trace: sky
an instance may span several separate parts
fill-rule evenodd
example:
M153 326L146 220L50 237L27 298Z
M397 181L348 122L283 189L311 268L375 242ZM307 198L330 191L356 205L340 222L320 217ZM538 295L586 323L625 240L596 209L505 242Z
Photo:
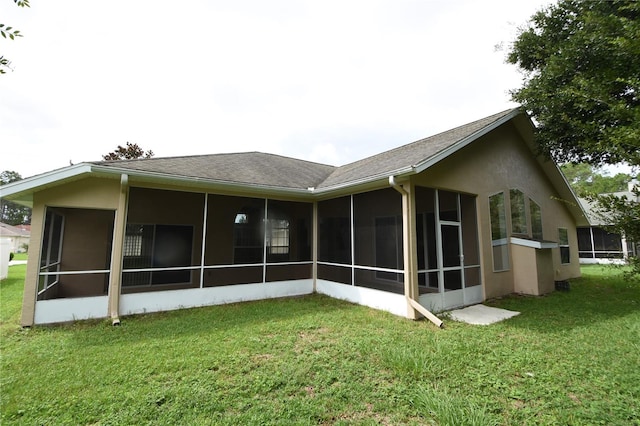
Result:
M508 91L522 86L522 77L516 67L505 62L508 47L532 14L551 2L543 0L248 0L244 1L84 0L30 0L31 8L17 8L11 0L3 0L0 6L0 22L17 28L24 36L13 41L0 39L0 53L11 60L14 71L0 76L0 170L13 170L26 177L86 161L100 161L103 155L131 141L159 157L254 151L278 154L338 166L370 156L513 107Z

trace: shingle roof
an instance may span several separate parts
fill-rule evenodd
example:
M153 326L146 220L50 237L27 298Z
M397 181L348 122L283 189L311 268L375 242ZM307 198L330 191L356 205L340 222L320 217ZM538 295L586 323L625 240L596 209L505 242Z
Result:
M119 169L134 170L172 176L196 178L222 182L294 189L306 189L312 187L320 189L351 184L378 176L388 175L401 170L410 169L434 157L518 110L511 109L400 147L339 167L332 166L276 155L256 152L142 159L95 162L91 164Z
M30 237L30 232L21 228L4 223L0 222L0 236L7 237Z
M179 176L204 179L223 182L285 188L305 189L316 186L329 176L336 168L331 166L287 157L257 152L221 154L191 156L95 162L94 164L102 166Z
M373 174L382 175L388 175L394 172L416 166L436 156L443 151L466 139L517 110L511 109L499 113L417 141L337 168L319 187L324 188L365 179Z

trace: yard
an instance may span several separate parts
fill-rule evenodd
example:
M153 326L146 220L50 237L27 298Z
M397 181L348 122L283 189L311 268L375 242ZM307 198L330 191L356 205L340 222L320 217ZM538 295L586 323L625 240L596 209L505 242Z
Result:
M619 270L595 266L583 268L583 278L572 281L570 292L558 292L546 297L511 297L493 301L492 305L523 312L511 320L485 327L447 321L443 331L426 321L414 322L374 310L317 295L307 297L238 304L124 318L119 328L106 321L83 322L65 326L22 329L18 325L25 265L11 266L9 278L0 284L1 424L16 424L393 424L476 425L509 424L577 424L640 425L640 283L626 283Z

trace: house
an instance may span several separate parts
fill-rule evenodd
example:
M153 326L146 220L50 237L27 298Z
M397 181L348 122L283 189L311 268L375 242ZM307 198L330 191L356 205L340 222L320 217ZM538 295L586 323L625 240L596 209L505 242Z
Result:
M640 251L638 243L626 239L624 235L616 232L607 224L605 215L599 213L597 206L587 199L581 198L579 200L586 214L589 221L589 226L579 226L577 229L578 240L579 260L581 264L600 264L623 263L630 256L637 256ZM633 180L628 183L628 191L623 191L610 194L619 197L623 197L633 201L640 202L637 195L633 191L634 186L638 185L638 180Z
M515 292L536 295L553 292L555 282L579 276L576 226L589 226L579 202L554 163L536 155L532 140L534 127L526 114L514 108L350 164L337 167L257 152L83 163L31 177L2 187L2 197L33 208L30 248L41 257L28 263L22 317L23 326L90 318L112 318L116 324L123 315L270 298L320 293L414 319L423 316L440 325L435 313Z
M30 236L30 229L29 225L22 225L14 226L0 222L0 237L9 241L9 251L16 253L21 253L26 252L29 244Z

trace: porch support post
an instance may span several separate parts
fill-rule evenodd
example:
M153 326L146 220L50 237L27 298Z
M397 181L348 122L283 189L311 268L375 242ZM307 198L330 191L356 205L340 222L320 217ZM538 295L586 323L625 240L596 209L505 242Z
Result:
M401 185L396 182L394 176L389 176L389 184L402 195L403 238L404 284L404 289L407 306L407 318L412 319L418 319L420 314L427 318L437 326L443 328L443 322L436 316L419 303L417 246L415 219L416 215L414 186L409 180Z
M35 311L37 299L39 276L39 269L44 226L45 222L46 208L42 203L38 203L35 194L32 212L29 251L31 260L27 261L27 268L24 287L24 291L21 318L21 325L24 327L31 327L35 321Z
M403 225L403 244L404 276L404 289L407 300L407 317L411 319L417 319L419 315L414 306L409 300L418 300L419 293L418 288L417 263L417 245L415 233L415 203L413 187L409 181L402 185L403 190L402 197Z
M317 273L318 251L318 202L314 201L313 205L312 228L312 270L313 288L313 292L316 293L317 289Z
M112 245L110 271L108 299L109 309L109 315L112 320L113 325L117 325L120 323L119 316L119 311L121 286L123 251L123 247L126 225L126 221L128 194L128 175L122 173L121 178L120 191L118 205L115 215L114 227Z

